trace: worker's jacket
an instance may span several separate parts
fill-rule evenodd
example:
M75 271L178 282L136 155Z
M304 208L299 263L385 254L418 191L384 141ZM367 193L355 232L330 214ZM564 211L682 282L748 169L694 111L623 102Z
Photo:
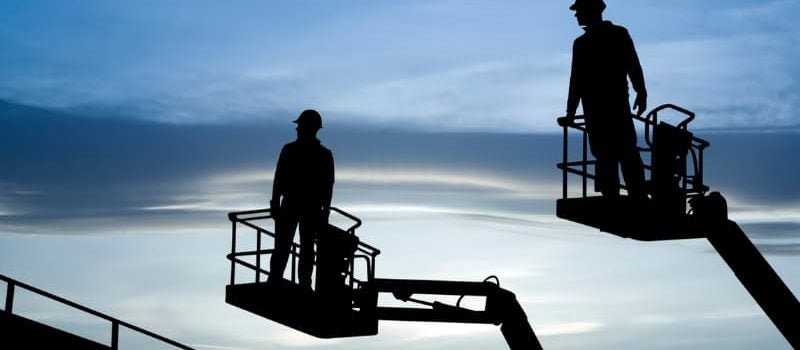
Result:
M273 200L283 197L282 205L291 208L306 210L319 210L330 205L334 180L334 166L332 152L321 144L316 138L309 140L299 140L286 144L281 151L275 173L273 184Z
M609 21L605 21L598 25L586 28L586 32L574 41L572 64L567 110L568 114L574 114L581 101L584 113L588 118L595 116L602 118L628 118L630 114L630 108L628 90L628 76L636 93L646 93L642 69L632 40L628 32L624 27L613 24Z

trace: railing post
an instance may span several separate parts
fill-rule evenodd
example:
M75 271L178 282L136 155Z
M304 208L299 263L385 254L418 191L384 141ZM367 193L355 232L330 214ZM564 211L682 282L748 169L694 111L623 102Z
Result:
M703 150L702 145L697 149L699 149L698 154L698 161L699 165L697 170L696 168L696 178L700 178L699 179L700 186L704 184L703 173Z
M256 283L260 283L261 265L261 250L262 232L259 230L256 231L257 235L256 260L256 264L257 268L255 271L256 275L255 278Z
M7 288L6 293L5 306L4 311L9 314L13 312L13 302L14 296L15 286L12 282L8 281L7 282Z
M291 260L292 260L291 269L291 280L294 284L295 281L296 269L296 261L297 257L296 246L292 245ZM278 276L276 277L280 277L282 276Z
M586 130L583 130L582 135L582 196L584 199L587 195L587 180L588 176L587 161L587 134ZM597 172L596 167L597 166L595 163L595 173ZM585 123L583 127L586 127Z
M563 130L563 144L562 149L563 153L562 160L562 198L566 199L568 195L568 183L567 185L568 177L567 165L568 157L568 127L564 125Z
M236 250L236 221L232 221L232 243L231 254L235 254ZM235 255L231 257L231 266L230 281L230 285L234 285L235 281L235 263L236 259Z
M350 274L349 281L349 286L351 290L352 290L354 282L354 258L349 260L349 276Z
M115 320L113 321L112 322L112 328L111 349L113 350L118 350L119 336L119 326L118 322Z

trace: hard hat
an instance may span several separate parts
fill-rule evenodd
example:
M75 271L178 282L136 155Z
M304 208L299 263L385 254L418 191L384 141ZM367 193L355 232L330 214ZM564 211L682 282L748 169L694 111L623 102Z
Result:
M606 7L606 6L603 0L576 0L568 9L576 11L580 10L595 11L602 12Z
M303 111L298 117L297 119L293 121L299 125L303 125L311 127L318 129L322 128L322 120L321 116L317 111L310 109Z

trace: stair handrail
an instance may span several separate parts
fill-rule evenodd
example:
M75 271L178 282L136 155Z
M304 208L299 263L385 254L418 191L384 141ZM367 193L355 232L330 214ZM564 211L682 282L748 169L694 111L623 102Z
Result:
M163 342L181 349L193 350L193 348L129 323L79 304L17 280L0 274L0 280L7 283L4 313L13 314L13 308L15 289L18 287L63 304L106 320L112 323L112 333L111 350L118 350L119 334L119 327L121 326Z

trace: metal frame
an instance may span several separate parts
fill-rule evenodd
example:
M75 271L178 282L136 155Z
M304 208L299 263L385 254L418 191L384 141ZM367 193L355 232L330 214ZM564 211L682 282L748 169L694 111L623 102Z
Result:
M274 239L275 233L265 228L261 221L272 219L273 217L270 209L259 209L228 213L228 217L232 224L232 240L231 253L226 256L231 262L230 285L235 285L236 265L242 266L255 272L254 283L260 283L262 274L269 276L270 272L266 267L262 267L262 255L268 256L273 253L275 249L262 249L262 234ZM346 275L350 288L355 288L373 280L375 276L375 257L380 254L380 250L366 243L359 241L354 258L350 263ZM246 251L237 251L237 228L240 224L256 231L256 250ZM291 261L291 283L298 283L296 278L300 244L292 242L290 253ZM343 230L349 234L354 235L357 228L361 226L362 221L353 215L335 207L330 207L331 211L339 214L353 221L353 225ZM354 260L364 260L366 267L366 281L356 278ZM255 264L242 260L246 256L255 256L256 260Z
M562 199L569 199L569 174L581 176L581 187L580 198L588 198L588 179L595 180L595 173L589 169L595 166L597 160L589 159L589 147L585 116L579 115L572 118L562 117L558 118L559 123L563 128L562 161L556 165L562 172ZM697 137L692 136L689 152L691 159L691 173L679 174L681 187L688 198L703 193L709 189L703 183L703 153L710 143ZM694 113L681 107L671 104L663 104L650 111L646 117L631 115L633 121L644 124L644 137L647 147L637 147L642 152L652 152L654 128L659 122L658 113L665 110L672 110L684 115L686 117L675 126L683 130L688 130L688 125L695 117ZM570 129L579 132L581 136L581 159L572 161L569 157L569 143ZM652 165L643 159L646 174L652 172ZM620 188L627 189L622 184Z

